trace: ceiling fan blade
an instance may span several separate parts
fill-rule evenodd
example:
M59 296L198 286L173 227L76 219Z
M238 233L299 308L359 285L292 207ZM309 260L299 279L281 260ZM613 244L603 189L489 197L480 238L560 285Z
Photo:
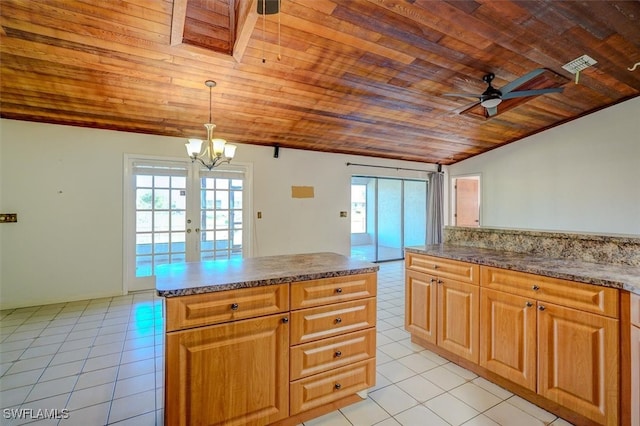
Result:
M543 73L546 71L543 67L532 71L503 86L500 90L503 94L503 95L510 92L516 88Z
M489 117L494 116L497 114L497 107L493 107L489 108L485 108L487 113L488 118Z
M516 98L523 97L535 96L540 95L551 93L558 93L563 91L563 88L550 88L544 89L531 90L512 92L502 95L503 100Z
M483 95L477 94L464 94L448 93L444 93L443 96L460 97L471 97L481 99L481 96Z

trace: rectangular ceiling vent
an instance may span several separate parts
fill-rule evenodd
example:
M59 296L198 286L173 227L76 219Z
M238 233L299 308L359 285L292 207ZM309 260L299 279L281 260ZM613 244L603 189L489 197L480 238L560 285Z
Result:
M597 63L598 62L586 54L582 56L577 58L562 66L562 68L573 74L575 74Z

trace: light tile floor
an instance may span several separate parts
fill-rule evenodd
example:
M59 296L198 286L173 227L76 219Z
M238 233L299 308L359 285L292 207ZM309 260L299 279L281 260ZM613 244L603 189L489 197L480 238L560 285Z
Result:
M0 425L32 424L87 425L161 425L163 418L163 333L162 300L150 291L123 296L0 311ZM380 263L378 290L377 382L366 400L305 423L305 426L376 425L505 425L565 425L569 424L544 410L412 343L404 329L404 279L402 262Z

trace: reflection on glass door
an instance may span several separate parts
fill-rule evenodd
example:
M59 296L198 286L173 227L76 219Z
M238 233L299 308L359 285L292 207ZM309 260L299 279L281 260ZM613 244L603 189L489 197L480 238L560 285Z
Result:
M425 243L426 225L427 181L359 176L353 176L352 180L351 239L351 256L357 258L369 261L401 260L404 256L404 247L412 245L421 245Z

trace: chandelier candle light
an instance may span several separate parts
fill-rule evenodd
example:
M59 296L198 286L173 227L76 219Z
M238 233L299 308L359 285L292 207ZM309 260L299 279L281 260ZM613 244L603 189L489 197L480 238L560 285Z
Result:
M209 89L210 93L209 100L209 122L203 125L207 128L207 139L205 149L201 153L203 140L191 138L185 144L186 149L189 156L192 160L192 162L197 160L209 170L222 164L228 163L235 157L236 145L228 144L225 139L213 138L213 132L216 127L212 122L211 114L212 106L212 88L216 86L216 82L212 80L208 80L204 82Z

